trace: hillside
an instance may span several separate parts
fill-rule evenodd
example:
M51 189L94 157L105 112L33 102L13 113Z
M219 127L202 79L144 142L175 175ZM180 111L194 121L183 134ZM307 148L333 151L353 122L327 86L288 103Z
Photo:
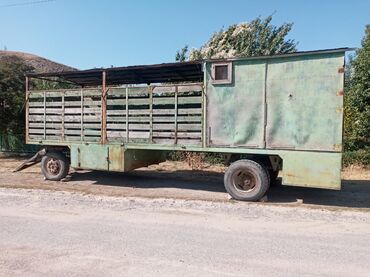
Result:
M52 61L41 57L39 56L27 53L14 51L6 51L0 50L0 61L10 60L16 57L24 61L26 64L35 68L35 71L39 73L52 72L58 72L76 70L75 68L71 67L58 63Z

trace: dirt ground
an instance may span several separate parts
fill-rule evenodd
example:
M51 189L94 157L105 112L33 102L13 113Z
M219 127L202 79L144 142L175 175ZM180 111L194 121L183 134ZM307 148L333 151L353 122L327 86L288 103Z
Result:
M85 194L90 194L125 197L166 198L190 200L201 200L226 202L231 201L223 186L223 173L225 169L223 166L206 166L201 170L192 170L185 162L166 162L126 173L119 173L92 171L76 171L71 169L69 176L63 182L55 182L44 180L38 165L17 173L11 172L26 158L22 157L0 157L0 187L53 190L75 192L81 192ZM370 170L353 166L343 170L342 177L342 190L338 191L318 189L282 186L271 187L263 204L282 205L295 205L329 209L352 208L370 212Z

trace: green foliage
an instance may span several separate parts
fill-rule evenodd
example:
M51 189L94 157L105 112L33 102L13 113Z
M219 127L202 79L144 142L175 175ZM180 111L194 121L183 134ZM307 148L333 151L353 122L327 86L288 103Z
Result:
M344 105L345 109L344 124L344 145L346 151L353 151L361 149L370 149L370 67L370 25L367 25L365 31L365 35L362 41L362 47L357 51L355 59L353 56L350 60L348 73L346 75L347 79L345 83L345 92Z
M0 62L0 134L15 133L24 133L24 114L25 90L25 73L33 69L29 66L25 65L18 57L13 56Z
M348 151L343 153L342 160L343 166L356 165L364 166L369 167L370 165L370 150L368 149L361 149L363 150L352 151Z
M177 59L175 60L179 62L183 62L187 59L188 49L188 45L184 46L181 50L177 51L175 59Z
M262 19L259 17L248 23L242 23L229 26L226 30L222 29L214 34L206 44L199 49L192 49L188 55L188 47L185 47L176 53L176 60L184 60L188 57L189 60L198 60L214 58L246 57L251 56L271 55L285 53L295 52L297 43L293 40L285 38L292 28L293 24L291 23L287 23L277 26L271 24L272 16Z

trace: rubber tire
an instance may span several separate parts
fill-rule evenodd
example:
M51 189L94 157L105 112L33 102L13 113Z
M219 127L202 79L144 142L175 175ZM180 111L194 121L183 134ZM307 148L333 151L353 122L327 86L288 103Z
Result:
M226 191L231 195L233 199L244 201L257 201L261 199L265 194L269 188L270 184L270 178L267 169L262 165L254 161L245 159L243 160L239 160L231 164L226 171L224 177L224 183ZM252 191L248 192L243 192L239 190L234 187L232 177L234 173L242 169L247 170L254 173L257 177L257 183L255 187Z
M63 153L59 152L49 152L42 158L41 165L41 169L44 176L47 180L58 181L66 177L69 171L70 165L69 161L68 160ZM54 175L50 174L46 168L48 158L53 158L58 160L60 164L61 169L57 175Z

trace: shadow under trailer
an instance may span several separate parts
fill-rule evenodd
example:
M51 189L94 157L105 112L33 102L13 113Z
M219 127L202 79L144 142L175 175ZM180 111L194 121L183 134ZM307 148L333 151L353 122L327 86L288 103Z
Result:
M341 165L343 110L344 58L348 48L342 48L268 56L184 62L41 74L30 73L26 77L26 143L45 146L31 161L41 160L41 168L46 179L59 180L66 177L70 168L124 172L164 161L168 151L210 152L227 154L229 166L224 175L224 184L227 191L234 199L252 201L261 199L281 171L283 185L333 189L341 189ZM37 84L33 79L41 79L52 82L66 82L73 85L73 89L58 89L36 90Z

